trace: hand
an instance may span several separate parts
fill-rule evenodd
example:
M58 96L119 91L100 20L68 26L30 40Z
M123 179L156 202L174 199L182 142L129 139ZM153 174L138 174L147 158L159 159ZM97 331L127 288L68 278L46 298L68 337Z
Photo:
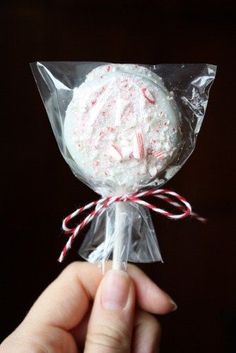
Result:
M109 271L103 276L97 266L87 263L75 262L67 267L61 274L42 294L34 304L26 317L20 325L0 346L0 353L76 353L80 352L89 353L153 353L158 350L160 338L160 325L150 313L157 314L164 314L175 310L176 306L169 296L152 282L143 272L133 265L128 266L128 274L122 271Z

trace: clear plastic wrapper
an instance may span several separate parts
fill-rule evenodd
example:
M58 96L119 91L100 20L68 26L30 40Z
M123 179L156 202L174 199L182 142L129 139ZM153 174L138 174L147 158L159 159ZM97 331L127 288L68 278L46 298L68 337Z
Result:
M117 64L97 62L34 62L31 67L61 153L76 177L103 197L134 193L138 191L161 187L178 172L193 151L207 106L209 90L216 74L216 66L208 64L163 64L157 65ZM91 262L98 262L107 260L113 256L119 263L134 262L150 262L162 260L155 232L149 211L140 205L130 202L121 202L112 205L94 219L79 252L81 256Z

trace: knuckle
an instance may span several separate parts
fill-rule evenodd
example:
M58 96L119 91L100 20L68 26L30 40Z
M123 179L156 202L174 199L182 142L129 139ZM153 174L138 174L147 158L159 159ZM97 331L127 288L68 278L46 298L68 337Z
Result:
M78 275L79 265L80 267L80 262L73 262L67 266L62 273L64 275L72 276L72 277L76 275L77 273Z
M160 323L156 318L156 317L149 313L143 311L139 311L141 312L138 312L137 323L138 326L144 326L149 328L149 331L152 331L153 335L158 336L162 335L161 334L161 327Z
M13 351L20 353L26 352L37 353L47 353L49 352L46 348L39 344L28 338L27 340L23 337L20 339L13 337L11 337L12 335L8 337L1 343L0 348L0 353L6 353L15 352Z
M111 325L109 326L100 324L99 327L95 327L92 331L88 332L86 340L87 344L91 345L95 347L99 347L103 348L103 352L106 352L106 348L110 352L120 353L124 353L129 352L130 346L130 339L131 339L129 331L121 323L115 326Z
M152 327L153 331L156 336L160 336L161 334L161 327L160 323L155 317L151 316L150 320L150 324Z

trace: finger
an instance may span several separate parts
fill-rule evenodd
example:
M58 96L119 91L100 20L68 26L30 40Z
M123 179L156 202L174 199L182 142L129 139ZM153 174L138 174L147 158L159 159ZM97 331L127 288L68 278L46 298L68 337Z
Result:
M88 330L86 338L85 348L84 353L126 353L130 352L132 332L133 328L133 322L135 310L135 292L133 283L130 276L126 273L122 271L110 270L105 275L98 289L95 299L88 326Z
M137 353L150 353L154 352L156 353L159 348L161 335L161 328L160 324L156 318L152 315L142 310L137 310L134 321L133 337L132 342L133 340L133 347L132 352ZM87 328L89 319L91 312L89 311L79 326L72 330L72 333L77 343L82 352L84 349L84 345L87 333Z
M133 339L132 352L137 353L155 353L159 352L159 348L161 335L161 328L159 322L152 315L147 313L143 311L139 311L136 313L134 326Z
M49 326L58 327L68 331L80 323L88 310L90 303L96 292L101 276L96 266L90 264L75 262L68 266L55 281L51 283L34 304L25 319L25 321L32 320L30 321L35 321L39 324L44 324Z
M147 277L145 273L137 267L133 265L128 265L128 273L132 278L135 284L136 291L137 301L141 309L148 312L155 314L166 314L173 311L177 310L177 305L169 295L154 283L151 279Z
M137 302L141 309L148 312L155 314L166 314L173 311L177 310L177 305L170 296L153 282L144 272L134 265L128 264L127 272L128 272L132 279L135 284L136 294L136 298ZM113 262L109 262L107 266L111 268Z
M159 287L141 270L137 266L129 264L127 270L133 281L135 285L136 295L136 300L141 309L154 314L165 314L173 311L177 309L177 305L169 295ZM87 289L91 297L94 298L98 286L103 276L103 275L99 267L90 263L84 262L82 263L78 262L74 263L75 271L78 266L78 271L81 278L82 282L88 281L88 278L93 271L93 277L91 283L87 283ZM107 270L111 269L112 265L112 261L109 261L106 266Z
M100 269L95 265L85 262L74 262L65 269L61 274L42 294L34 304L25 320L32 320L53 326L62 328L66 330L70 330L81 322L88 309L90 300L94 298L99 284L103 276ZM128 265L128 271L134 282L137 295L137 301L139 305L143 310L158 314L163 314L172 311L176 307L169 295L162 290L153 282L139 269L133 265Z

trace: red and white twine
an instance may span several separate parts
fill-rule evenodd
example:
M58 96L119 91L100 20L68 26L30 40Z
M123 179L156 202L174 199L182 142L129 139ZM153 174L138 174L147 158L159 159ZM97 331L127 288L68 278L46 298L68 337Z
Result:
M73 243L75 239L83 228L91 222L95 218L100 215L112 204L118 202L133 202L141 205L170 219L176 220L183 219L189 216L196 218L199 222L205 222L206 219L193 212L190 204L185 198L173 191L165 189L151 189L151 190L118 196L112 196L106 197L96 201L94 201L80 208L79 208L69 215L63 220L62 227L65 233L66 234L70 235L69 239L66 244L62 251L58 260L60 262L62 262L67 254ZM159 198L177 209L181 213L173 213L164 209L159 208L152 204L140 198L151 196ZM89 213L76 227L72 228L68 227L68 223L73 219L85 211L94 207L94 210Z

